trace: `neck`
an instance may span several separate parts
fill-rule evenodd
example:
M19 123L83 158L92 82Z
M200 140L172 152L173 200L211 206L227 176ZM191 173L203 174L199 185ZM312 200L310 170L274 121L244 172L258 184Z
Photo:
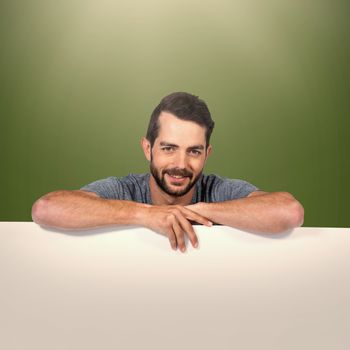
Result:
M166 193L159 187L154 178L152 174L151 174L149 182L150 187L151 197L153 205L183 205L183 206L191 204L193 195L195 190L195 186L187 193L184 195L179 197L175 196L172 196Z

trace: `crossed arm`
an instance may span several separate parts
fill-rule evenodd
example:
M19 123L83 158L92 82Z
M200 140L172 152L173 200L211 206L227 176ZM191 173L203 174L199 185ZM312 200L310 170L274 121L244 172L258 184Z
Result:
M274 233L283 232L295 227L302 226L304 219L304 210L301 204L288 192L275 192L271 193L262 191L255 191L246 197L239 199L224 202L214 203L199 203L187 206L191 210L196 212L216 223L258 233Z
M127 225L140 225L167 236L173 249L179 248L185 252L185 244L184 235L188 236L193 246L197 246L198 240L190 221L209 226L215 223L229 226L258 233L276 233L285 231L303 224L304 212L302 205L288 192L270 192L256 191L244 198L218 203L199 203L187 206L173 205L158 206L126 201L102 199L95 193L78 190L73 191L57 191L49 193L36 201L33 206L32 211L33 221L41 225L71 230L93 228L104 226Z

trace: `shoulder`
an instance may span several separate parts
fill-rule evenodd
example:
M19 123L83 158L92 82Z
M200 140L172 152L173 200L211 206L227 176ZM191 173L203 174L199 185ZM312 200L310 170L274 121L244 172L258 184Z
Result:
M103 198L110 199L130 199L136 191L140 192L147 184L147 174L130 174L123 177L117 177L113 176L98 180L88 184L80 188L80 190L94 192Z
M149 173L140 174L130 173L128 175L118 179L119 180L121 184L128 186L144 186L148 184L149 178Z
M218 174L212 174L208 175L203 175L202 182L208 192L210 197L210 201L222 201L234 199L242 198L247 196L253 192L259 190L256 186L245 180L241 179L233 179L217 175Z
M248 181L241 179L234 179L221 176L214 174L204 175L203 173L203 183L207 184L208 185L212 185L216 187L224 186L241 187L247 185L251 185Z
M113 185L119 182L119 179L116 177L113 176L109 177L96 180L83 187L92 186L96 186L96 187L100 186L104 186Z
M127 175L122 177L118 177L112 176L102 179L97 180L91 183L92 184L105 184L117 185L132 184L141 183L147 181L149 174L137 174L131 173Z
M115 193L120 191L122 186L119 179L116 177L112 176L105 178L96 180L81 187L80 190L91 192L93 192L97 194L101 197L106 199L110 199L114 198L115 194Z

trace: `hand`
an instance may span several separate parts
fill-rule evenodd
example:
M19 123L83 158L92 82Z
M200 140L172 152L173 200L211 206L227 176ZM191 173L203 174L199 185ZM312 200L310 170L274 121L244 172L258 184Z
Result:
M166 205L164 206L149 206L146 210L145 222L144 226L168 237L172 248L176 250L178 245L182 252L184 252L186 248L184 238L184 234L187 234L194 248L198 246L198 240L190 221L190 220L207 226L212 226L212 223L208 219L193 211L180 205Z

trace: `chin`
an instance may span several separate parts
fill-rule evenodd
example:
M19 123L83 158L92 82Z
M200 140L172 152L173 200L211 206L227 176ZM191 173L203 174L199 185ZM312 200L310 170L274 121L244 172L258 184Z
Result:
M167 193L173 196L180 197L185 195L189 192L191 188L187 188L179 189L177 191L170 188L172 187L168 186L167 189Z

